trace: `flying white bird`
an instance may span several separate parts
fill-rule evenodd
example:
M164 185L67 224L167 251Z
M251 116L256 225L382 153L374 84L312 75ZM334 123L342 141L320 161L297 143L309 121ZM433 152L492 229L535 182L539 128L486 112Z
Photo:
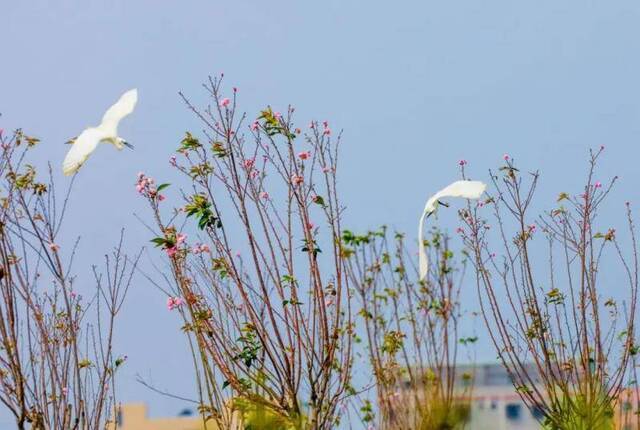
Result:
M486 188L486 184L479 181L473 181L461 180L453 183L436 193L428 199L425 206L421 217L420 217L418 234L419 240L419 271L420 281L426 277L428 270L428 259L424 244L423 229L425 218L436 212L438 206L441 198L450 197L458 197L470 199L479 199Z
M106 111L99 126L87 128L76 138L71 141L72 145L63 162L63 171L65 175L71 175L78 171L79 169L101 142L113 144L119 151L126 146L133 149L133 146L118 136L117 132L118 124L123 118L132 113L137 102L137 89L133 89L124 93L117 102Z

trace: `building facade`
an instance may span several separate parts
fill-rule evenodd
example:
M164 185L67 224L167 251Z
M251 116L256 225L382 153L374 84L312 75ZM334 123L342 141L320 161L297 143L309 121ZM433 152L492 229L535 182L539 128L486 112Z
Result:
M148 418L146 405L141 402L122 405L116 421L116 430L205 430L201 416L189 416L185 414L182 416L166 418ZM213 422L209 422L207 426L206 430L218 430Z

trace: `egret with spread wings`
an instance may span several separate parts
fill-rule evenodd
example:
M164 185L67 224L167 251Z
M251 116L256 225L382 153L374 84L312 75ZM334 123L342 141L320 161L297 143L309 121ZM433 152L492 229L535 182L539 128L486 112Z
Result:
M65 175L71 175L77 172L91 154L97 147L99 143L108 143L113 144L119 151L125 147L134 148L127 142L118 135L118 124L123 118L132 113L137 102L137 89L133 89L124 93L117 102L106 111L99 126L87 128L76 138L69 141L72 145L63 162L63 171Z
M479 199L486 189L486 184L479 181L460 180L453 183L438 192L429 198L424 209L419 221L418 239L419 241L419 274L420 280L424 280L428 271L428 257L425 249L423 229L425 219L437 211L438 205L442 204L439 199L450 197L473 199Z

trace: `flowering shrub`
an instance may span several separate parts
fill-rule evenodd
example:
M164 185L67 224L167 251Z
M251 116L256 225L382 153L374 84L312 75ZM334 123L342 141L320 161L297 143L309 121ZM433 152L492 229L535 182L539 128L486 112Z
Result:
M247 128L246 116L236 110L236 89L231 97L222 97L220 79L211 79L205 87L213 99L212 107L201 112L185 99L188 106L202 121L205 131L202 139L191 133L186 134L170 164L186 178L188 186L179 209L167 215L160 207L158 194L163 188L143 174L138 179L137 190L149 201L158 234L153 243L166 252L174 285L168 305L184 317L183 329L193 341L203 419L214 420L224 429L239 425L266 429L266 422L279 423L279 428L329 429L335 426L340 417L339 403L348 395L352 361L352 328L348 282L342 257L340 234L341 207L336 186L339 138L331 138L327 124L320 126L314 122L306 135L293 125L293 107L283 115L267 107ZM194 242L190 244L184 232L190 229Z
M532 215L530 210L539 176L536 172L524 176L506 153L503 166L491 174L495 191L483 204L471 204L459 214L464 226L461 234L473 256L482 308L492 341L520 396L531 407L543 412L546 429L612 429L614 411L628 375L629 365L638 351L634 336L638 288L637 244L630 205L626 203L627 245L630 249L627 253L624 242L618 241L617 229L599 224L598 216L616 178L607 187L594 179L596 164L604 148L592 153L585 186L577 195L561 192L549 211L541 215ZM615 270L616 278L613 286L603 280L606 272ZM497 231L492 237L487 218L492 218ZM626 301L619 303L612 295L619 292Z
M464 266L458 266L446 235L435 229L426 243L431 263L425 279L420 281L416 267L404 246L404 235L397 233L391 238L385 227L360 236L344 230L342 237L345 252L348 257L349 273L362 307L358 313L364 326L366 353L369 358L376 384L378 419L374 416L374 409L366 402L361 410L361 418L366 423L376 423L380 429L462 429L469 417L469 397L471 393L472 374L458 374L456 367L460 350L459 345L472 345L478 337L461 337L458 332L458 322L461 316L459 297Z
M64 429L101 430L109 426L116 413L116 373L127 357L116 355L113 345L115 322L130 284L137 257L130 260L122 253L122 239L114 252L106 256L105 276L94 269L95 292L86 300L75 289L75 278L70 270L78 244L68 240L61 247L59 234L66 211L70 188L63 200L57 199L51 173L47 183L39 182L36 169L27 163L29 152L39 141L18 130L11 136L0 135L0 338L0 400L13 416L17 429Z

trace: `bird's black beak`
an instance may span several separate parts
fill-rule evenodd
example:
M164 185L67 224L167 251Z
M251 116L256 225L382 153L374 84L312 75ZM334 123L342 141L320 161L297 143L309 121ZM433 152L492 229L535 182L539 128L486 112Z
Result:
M122 141L123 146L124 145L128 148L133 150L134 148L134 146L128 142L126 141Z
M449 206L449 204L447 203L442 202L438 200L438 203L443 206L448 208Z

